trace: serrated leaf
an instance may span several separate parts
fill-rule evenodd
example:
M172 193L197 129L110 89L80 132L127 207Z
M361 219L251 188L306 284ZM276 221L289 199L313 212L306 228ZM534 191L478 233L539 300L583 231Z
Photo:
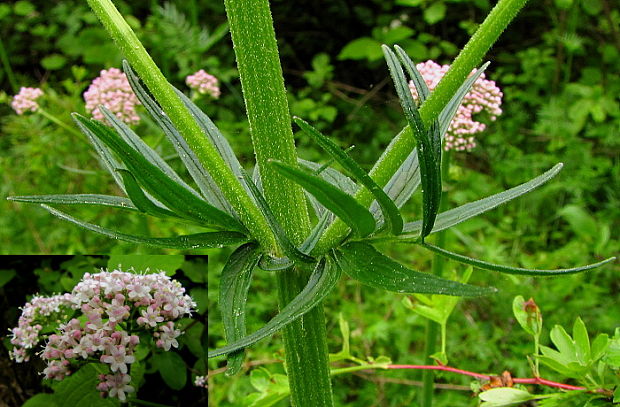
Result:
M260 256L259 246L254 243L249 243L238 248L229 258L223 269L220 282L220 292L219 301L225 333L227 343L233 343L246 335L245 312L247 297L254 269ZM239 350L228 355L227 368L226 374L230 376L237 374L241 369L244 357L244 350Z
M589 364L591 356L590 343L587 330L585 325L581 318L577 317L574 323L573 328L573 336L572 336L575 346L578 361L583 364Z
M366 243L358 242L350 242L340 248L337 252L337 260L344 272L352 278L357 280L366 285L391 291L403 293L416 293L437 294L459 296L480 296L495 293L496 289L489 287L480 287L464 284L454 281L441 278L431 274L414 271L404 266L379 252L372 246Z
M175 213L189 217L209 226L218 225L227 229L244 232L246 228L230 215L214 207L172 179L161 169L145 159L139 152L131 147L121 138L111 130L102 124L74 113L74 119L91 130L93 134L115 152L124 163L132 174L151 195Z
M437 121L428 129L424 126L416 106L401 65L394 53L385 44L382 48L403 110L417 144L418 157L420 164L420 171L423 200L423 214L421 236L422 240L431 232L439 207L441 196L441 144L439 128Z
M180 249L213 248L220 248L225 246L234 245L247 242L248 238L243 234L236 232L211 232L201 233L164 238L157 238L127 234L109 229L93 224L79 220L61 211L46 205L40 205L45 209L55 216L97 233L116 239L139 244L144 244L157 247Z
M553 343L561 354L565 356L568 360L572 361L576 360L577 352L575 344L573 340L564 329L561 325L555 325L550 332L550 337Z
M507 190L473 202L468 203L458 207L439 214L432 231L434 233L449 228L453 226L505 203L529 192L545 183L556 175L562 169L563 163L558 163L552 168L539 176L534 178L529 181ZM404 230L410 235L402 235L403 238L419 233L422 228L422 221L411 222L406 224Z
M291 259L299 261L303 263L314 263L316 259L298 250L288 237L273 213L269 205L261 192L250 177L245 171L242 171L242 175L246 185L249 189L251 195L254 199L262 213L265 217L271 228L278 242L287 256Z
M403 219L396 205L391 199L383 190L346 152L341 149L332 141L302 119L298 118L294 118L295 123L307 134L313 138L316 142L350 173L352 177L368 189L374 197L381 208L383 215L388 227L395 236L402 232L403 224Z
M168 351L166 352L158 353L153 356L154 361L163 380L172 390L180 390L185 387L187 380L187 369L184 361L175 351Z
M341 219L359 235L363 237L373 232L375 228L375 220L371 213L361 205L351 196L319 177L306 171L286 164L278 161L271 161L270 164L282 175L292 180L310 193L323 205Z
M85 406L102 407L119 406L118 400L109 398L105 399L100 397L100 392L95 388L99 382L98 374L108 373L104 367L100 364L89 363L78 370L54 386L54 395L56 399L62 406L71 407L80 407Z
M92 194L58 194L56 195L44 195L18 196L8 197L7 200L30 203L54 204L73 205L91 205L104 206L135 211L137 209L133 203L129 199L122 197L108 195Z
M341 274L340 268L323 258L316 266L309 279L308 283L305 288L272 319L264 326L258 330L234 343L212 351L207 354L209 358L230 353L249 346L264 338L272 335L285 326L294 321L312 309L326 297L332 290L340 278Z
M234 216L234 211L213 179L184 139L177 130L172 122L157 103L140 83L139 79L132 69L128 62L123 60L123 69L134 92L140 101L150 114L162 130L177 152L194 181L204 196L210 203Z
M495 264L475 259L449 251L448 250L425 243L420 243L420 246L444 257L485 270L502 272L508 274L539 276L561 275L566 274L572 274L596 268L615 260L615 257L609 258L600 262L588 265L573 268L549 270L541 269L529 269Z
M608 349L610 342L608 334L599 334L592 343L591 350L591 360L594 362L600 359L605 354Z

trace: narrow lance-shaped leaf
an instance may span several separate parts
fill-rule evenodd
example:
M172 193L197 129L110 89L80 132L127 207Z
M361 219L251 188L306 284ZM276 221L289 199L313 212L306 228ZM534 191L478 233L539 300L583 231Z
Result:
M421 243L420 245L425 248L447 258L485 270L496 271L508 274L515 274L537 276L543 276L567 274L572 274L588 270L599 267L611 261L615 260L615 256L597 263L573 268L549 270L541 269L528 269L494 264L464 256L426 243Z
M126 192L128 196L133 203L140 211L153 216L162 217L171 217L180 218L176 214L163 207L157 205L146 196L133 176L128 170L119 169L118 171L122 177L126 188Z
M265 198L254 183L248 174L244 171L242 171L242 175L245 182L259 208L267 220L278 242L288 257L295 260L305 263L315 263L315 259L312 257L298 250L290 240L286 234L283 228L277 220Z
M375 227L375 220L371 213L361 205L351 196L319 177L306 171L286 164L278 161L272 161L270 164L282 175L290 179L298 184L310 193L323 205L341 219L359 235L363 237L368 235L374 231Z
M555 176L563 167L563 163L558 163L554 167L537 177L515 187L476 201L468 203L458 207L439 214L433 228L432 233L444 230L514 199L529 192L545 183ZM422 222L418 221L406 224L404 230L408 234L400 236L404 238L417 238L417 234L422 229Z
M128 62L123 60L123 69L127 76L129 83L137 97L163 131L177 152L180 158L205 198L212 204L220 209L224 210L230 214L234 214L234 211L213 179L184 139L179 133L172 122L157 103L140 83L139 79L132 69Z
M151 246L178 249L217 248L244 243L249 240L246 236L237 232L213 232L201 233L164 238L157 238L127 234L82 221L54 208L44 205L40 205L53 215L82 227L86 229L109 237L115 239L140 244L145 244Z
M238 248L229 258L223 269L220 284L220 292L219 301L225 333L226 341L232 343L246 336L245 314L248 291L251 283L253 271L260 256L259 246L255 243L248 243ZM228 355L227 375L232 376L239 372L242 366L244 353L242 349Z
M332 290L340 278L341 274L340 268L323 258L316 266L310 277L307 286L271 320L264 326L255 332L234 343L207 353L209 358L231 353L249 346L257 342L262 339L272 335L276 332L305 314L322 301Z
M244 226L228 214L212 206L172 180L160 169L148 161L111 130L102 124L74 113L74 118L92 131L94 135L98 138L117 154L133 175L150 194L174 212L191 218L208 225L219 225L230 230L245 231Z
M415 103L400 63L395 55L387 46L382 45L383 52L406 118L416 139L420 167L423 201L423 218L422 239L431 232L439 206L441 195L441 149L438 134L435 122L431 129L426 129L417 110Z
M390 198L392 198L399 208L403 206L410 198L420 183L420 168L417 150L414 149L401 166L391 178L384 189ZM489 65L488 61L463 83L439 115L439 132L442 141L443 140L450 124L454 117L464 97L468 93L475 82ZM371 212L376 213L377 208L375 203L371 207ZM406 66L411 62L411 68L416 68L410 60L404 65ZM402 61L406 56L406 54L400 56Z
M363 185L370 191L377 201L381 208L388 227L395 236L402 232L403 224L403 220L396 205L383 190L350 156L327 137L302 119L296 117L293 120L305 133L309 135L325 150L350 173L353 178Z
M479 287L441 278L431 274L415 271L408 268L377 251L373 246L362 242L350 242L338 249L336 258L343 271L352 278L359 281L363 284L390 291L404 293L437 294L459 296L480 296L493 293L498 291L491 287Z
M420 100L420 105L424 102L429 95L430 91L426 82L421 74L418 70L416 66L404 50L398 45L394 45L397 54L401 62L405 68L408 72L413 81L415 87L418 93Z
M136 207L129 199L122 197L108 195L94 194L59 194L55 195L44 195L18 196L8 197L7 200L20 202L33 203L54 204L71 205L90 205L110 207L134 211L138 210Z

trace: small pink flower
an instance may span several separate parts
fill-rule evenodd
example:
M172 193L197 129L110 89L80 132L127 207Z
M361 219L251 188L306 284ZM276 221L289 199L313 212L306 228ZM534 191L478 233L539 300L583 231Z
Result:
M156 342L157 346L168 351L170 350L171 346L178 348L178 342L176 338L181 335L181 331L176 329L173 322L170 321L160 327L160 332L157 332L153 335L160 338Z
M43 95L43 91L38 88L25 87L21 87L19 93L12 98L11 106L19 116L28 111L35 112L40 108L36 100Z
M150 305L146 310L142 310L141 313L142 317L139 317L137 321L139 325L140 324L147 324L152 327L155 327L157 323L160 323L164 321L164 319L156 308Z
M196 91L201 94L206 94L210 96L215 99L219 98L221 93L219 88L218 81L216 77L207 73L202 69L191 75L186 78L186 82L188 86Z
M105 385L101 385L101 388L98 387L98 389L107 389L103 391L107 391L111 397L117 397L119 400L124 401L126 400L126 393L131 393L135 391L134 387L129 385L131 378L128 374L117 372L116 374L110 375L105 375Z
M92 114L95 119L105 122L103 114L99 109L100 104L104 106L117 116L118 119L128 124L136 124L141 120L136 112L135 106L140 104L129 83L125 74L116 68L111 68L107 70L102 70L99 77L95 78L87 90L84 94L84 99L86 103L86 109Z

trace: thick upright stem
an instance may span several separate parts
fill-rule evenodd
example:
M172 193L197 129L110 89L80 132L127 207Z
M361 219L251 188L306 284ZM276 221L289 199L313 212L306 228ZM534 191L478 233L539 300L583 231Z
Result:
M157 101L204 166L209 172L235 210L239 215L242 221L260 243L267 246L275 245L275 239L265 219L232 171L218 153L215 147L210 143L194 118L158 68L137 37L110 0L88 0L89 5L107 30L131 65L137 72Z
M434 121L456 91L471 72L481 62L483 57L518 12L528 0L500 0L475 33L455 60L450 69L421 107L419 112L426 127ZM396 137L396 141L384 152L370 172L371 177L380 185L385 185L401 165L416 145L410 129L407 125ZM315 248L314 253L323 253L335 246L346 237L348 230L346 224L338 219L328 228ZM361 187L354 197L363 205L370 205L374 198L366 188Z
M298 245L310 233L310 222L302 190L296 185L281 176L270 167L269 160L276 159L295 165L297 160L283 78L268 0L225 0L225 4L244 96L257 163L260 169L264 193L271 208L287 234ZM329 371L325 324L322 306L320 305L283 329L287 369L291 391L292 406L305 407L333 406ZM289 270L278 273L278 295L280 308L290 302L308 282L308 275L300 270ZM278 247L269 245L265 248L279 253Z

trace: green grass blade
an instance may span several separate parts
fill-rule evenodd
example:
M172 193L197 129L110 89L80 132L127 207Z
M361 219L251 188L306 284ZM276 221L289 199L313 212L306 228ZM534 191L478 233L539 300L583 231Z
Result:
M434 124L430 129L426 129L421 119L400 62L395 55L386 45L382 46L384 55L406 118L412 130L412 134L416 138L423 194L423 224L421 236L423 240L431 231L439 208L441 196L441 154L440 139Z
M320 177L306 171L283 163L278 161L272 161L270 164L281 174L295 182L310 193L323 205L341 219L359 235L363 237L368 235L375 230L375 220L371 213L361 205L350 195L334 186Z
M547 182L557 174L564 165L559 163L552 168L539 176L534 178L529 181L507 190L473 202L468 203L458 207L439 214L432 231L434 233L451 227L514 199L531 191ZM404 230L409 235L402 235L403 237L412 238L422 229L422 222L418 221L406 224Z
M108 195L92 194L59 194L55 195L44 195L18 196L8 197L7 200L29 203L36 203L61 205L90 205L110 207L128 210L136 211L138 210L134 204L129 199L122 197Z
M498 291L491 287L479 287L444 279L428 273L424 273L412 270L404 266L379 252L371 245L361 242L350 242L340 248L337 253L337 260L344 272L354 279L359 281L363 284L390 291L404 293L417 293L475 297L493 293Z
M403 228L403 219L396 205L388 195L384 191L357 163L357 162L331 140L302 119L295 117L293 120L304 132L310 136L339 163L350 173L352 177L368 189L372 194L381 208L387 227L391 230L392 234L397 235L401 233Z
M314 258L298 250L288 237L280 223L277 220L265 198L254 182L246 172L242 171L244 181L247 186L257 205L265 217L284 252L290 259L304 263L314 263L317 261Z
M220 291L219 302L226 339L227 343L233 343L246 335L245 312L248 292L254 270L260 256L259 246L255 243L248 243L238 248L229 258L222 271L220 283ZM228 355L226 374L230 376L237 374L241 369L244 357L243 349Z
M328 262L323 258L316 266L313 271L305 288L272 319L264 326L258 330L234 343L212 351L208 352L208 358L231 353L249 346L275 333L288 324L294 321L309 311L322 301L332 290L341 277L341 270Z
M211 227L216 225L231 230L246 232L245 227L230 215L212 206L207 202L174 181L170 178L159 168L147 160L110 129L96 121L74 114L74 118L92 131L94 135L110 148L123 161L127 168L147 192L175 213L195 220L200 223Z
M615 256L597 263L573 268L549 270L541 269L528 269L494 264L475 259L446 250L426 243L420 243L421 246L431 251L447 258L485 270L496 271L508 274L512 274L536 276L547 276L554 275L573 274L599 267L611 261L615 260Z
M141 188L133 175L127 170L118 169L117 171L121 173L126 189L126 193L131 201L136 207L140 211L149 215L166 218L169 217L180 218L177 215L169 210L158 205L148 198Z
M128 62L123 60L123 69L127 76L129 83L137 97L148 112L162 130L175 149L196 184L204 196L212 205L234 216L234 211L213 179L184 139L180 134L172 122L162 110L158 103L154 100L142 85L139 79L132 69Z
M82 221L56 209L43 204L42 207L47 210L53 215L91 231L116 239L138 244L143 244L151 246L176 249L218 248L226 246L235 245L247 242L248 238L243 234L235 232L212 232L202 233L165 238L156 238L127 234L102 227L97 225Z

